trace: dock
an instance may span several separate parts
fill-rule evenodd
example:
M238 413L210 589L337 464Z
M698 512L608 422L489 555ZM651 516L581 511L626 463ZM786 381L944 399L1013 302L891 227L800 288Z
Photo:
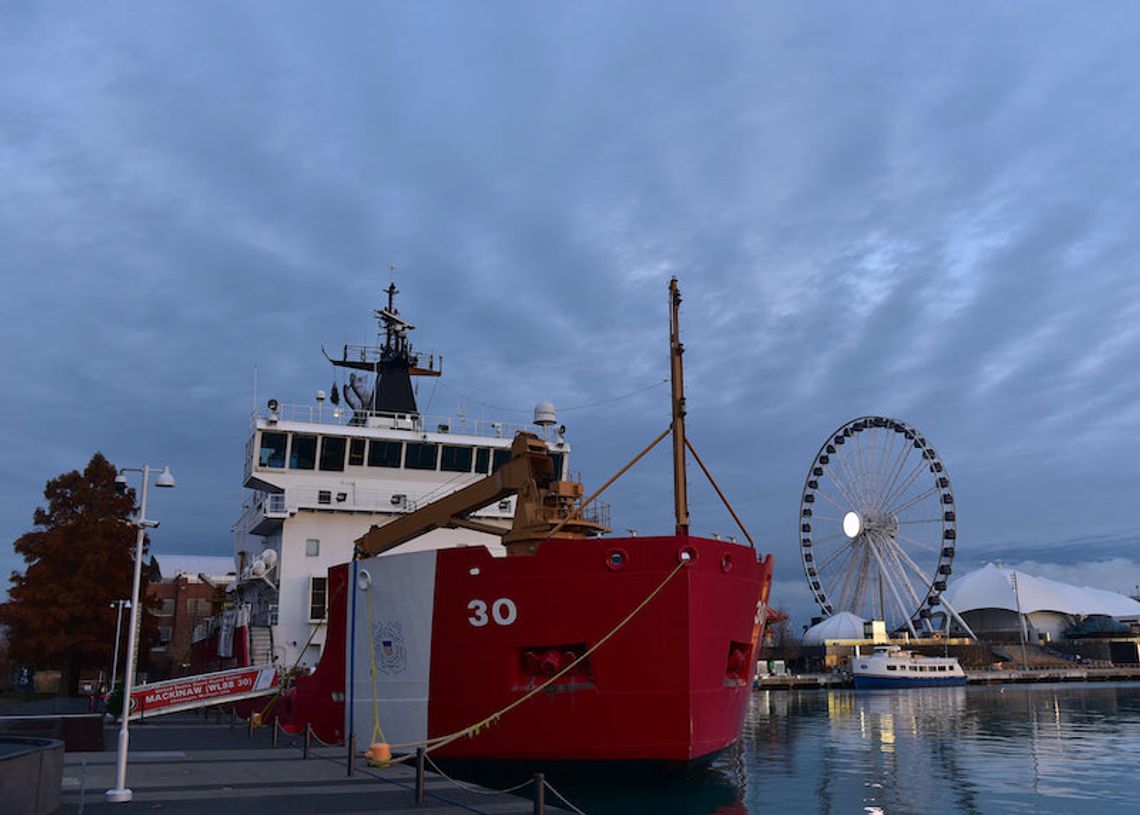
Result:
M1140 681L1140 666L1086 667L1079 666L1067 667L1048 666L1044 667L988 669L965 669L967 684L1000 684L1070 682ZM844 673L814 673L792 674L758 675L753 686L755 690L800 690L822 688L853 688L852 680Z
M1031 667L1027 669L1006 669L966 670L967 682L971 684L1040 683L1051 682L1089 682L1134 681L1140 680L1140 667Z
M100 814L161 811L167 815L208 812L212 815L269 811L282 815L301 813L383 813L427 815L458 813L485 813L489 815L529 815L539 811L531 797L533 780L513 795L484 788L430 772L425 775L424 804L415 804L416 772L411 762L383 768L367 766L362 758L358 759L350 776L346 748L313 745L309 758L305 759L303 738L279 733L275 747L271 727L250 733L245 723L209 715L175 714L131 726L126 786L134 792L131 803L105 803L104 792L115 785L117 727L107 726L104 751L66 753L60 812ZM557 797L547 788L544 812L560 815L574 810L556 807Z
M845 674L837 673L813 673L793 674L771 674L758 676L753 685L754 690L793 689L837 688L852 687L851 679Z

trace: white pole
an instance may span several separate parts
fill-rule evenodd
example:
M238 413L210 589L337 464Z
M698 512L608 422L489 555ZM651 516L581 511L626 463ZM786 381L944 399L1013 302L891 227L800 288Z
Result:
M130 607L130 601L126 600L117 600L115 604L117 605L117 621L111 683L110 687L112 694L117 682L117 671L118 665L121 634L122 612L124 607Z
M1011 571L1010 580L1015 596L1015 601L1020 624L1021 636L1022 665L1024 670L1028 670L1027 663L1027 655L1026 646L1027 634L1025 618L1021 610L1018 586L1016 575L1016 571Z
M145 535L146 509L150 468L144 465L142 490L139 512L136 522L137 528L135 557L126 660L116 767L116 787L105 792L105 799L109 802L130 802L134 793L126 786L126 771L129 737L128 727L138 633L138 618L140 607L141 568Z

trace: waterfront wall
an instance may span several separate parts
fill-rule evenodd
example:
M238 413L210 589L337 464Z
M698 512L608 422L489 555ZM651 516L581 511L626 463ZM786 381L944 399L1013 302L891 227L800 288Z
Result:
M63 771L64 743L58 740L8 736L0 737L0 797L5 815L45 815L59 810Z

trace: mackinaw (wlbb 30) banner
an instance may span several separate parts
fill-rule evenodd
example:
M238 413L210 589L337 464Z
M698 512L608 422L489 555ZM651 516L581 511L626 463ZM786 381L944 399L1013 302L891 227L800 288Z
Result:
M132 720L147 716L164 714L262 696L276 692L279 680L276 669L271 666L252 666L142 685L132 690L129 715Z

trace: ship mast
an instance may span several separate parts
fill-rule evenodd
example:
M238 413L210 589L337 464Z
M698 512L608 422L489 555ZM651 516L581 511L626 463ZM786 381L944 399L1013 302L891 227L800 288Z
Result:
M676 529L676 536L687 536L689 532L689 514L687 504L687 488L685 451L686 443L684 419L686 411L683 382L682 356L684 349L679 336L679 309L681 298L676 277L672 277L669 287L671 308L670 313L670 341L672 408L672 429L674 489Z
M425 355L414 352L408 334L416 326L401 317L395 303L395 297L399 292L393 279L384 292L387 296L387 306L374 310L374 315L384 333L375 346L344 345L341 359L334 359L322 348L322 352L333 366L373 374L371 389L365 384L361 393L352 385L345 385L345 393L355 412L353 423L364 423L369 415L418 415L415 391L410 380L414 376L439 377L442 371L442 358L427 354L427 366L420 365ZM354 403L350 392L360 398Z

